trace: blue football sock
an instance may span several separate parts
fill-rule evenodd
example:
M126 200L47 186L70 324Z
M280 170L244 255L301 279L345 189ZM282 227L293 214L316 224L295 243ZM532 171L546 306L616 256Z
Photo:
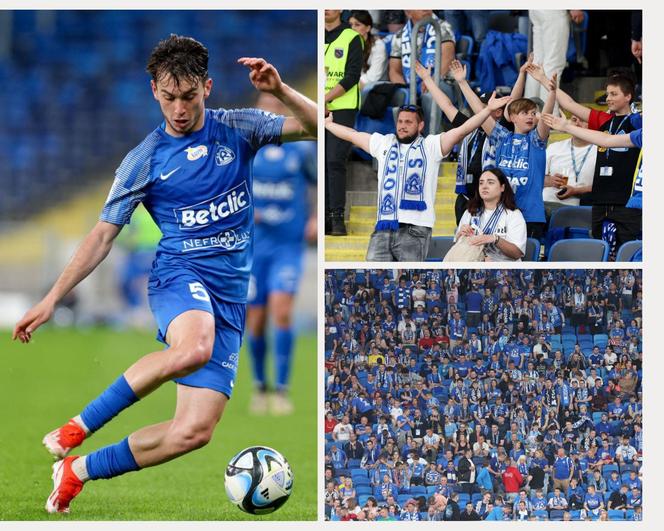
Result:
M139 400L122 374L118 379L109 386L102 394L86 406L81 415L82 420L91 433L97 430L123 410Z
M101 479L108 479L131 471L135 471L140 469L135 460L128 443L128 438L124 438L121 442L104 447L88 455L85 462L90 480Z
M255 336L250 334L248 343L254 370L254 380L261 388L265 388L266 383L265 370L266 344L265 336Z
M288 386L290 375L291 365L292 359L293 341L294 334L292 328L275 328L275 356L276 390L285 390Z

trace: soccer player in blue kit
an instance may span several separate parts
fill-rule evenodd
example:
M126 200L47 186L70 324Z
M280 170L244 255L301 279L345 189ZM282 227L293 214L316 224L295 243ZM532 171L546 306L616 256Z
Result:
M316 142L294 142L282 146L272 145L265 146L258 151L253 163L255 214L255 253L249 285L247 322L248 330L248 344L253 363L256 388L253 395L250 410L254 414L266 414L269 405L272 413L279 415L292 414L293 406L287 395L294 343L291 319L295 295L302 271L302 260L306 240L315 242L317 237L316 209L309 208L308 191L316 182ZM274 343L275 393L268 393L265 365L266 351L266 339L265 335L268 313L274 325ZM278 114L286 114L287 110L278 99L262 92L256 107Z
M147 64L153 95L163 114L165 121L128 154L118 169L99 222L86 237L48 294L17 323L12 336L27 344L38 327L50 319L58 302L105 259L122 227L127 224L136 205L142 202L163 233L148 285L149 302L159 328L158 337L168 348L143 356L68 423L44 436L43 442L49 452L59 460L53 466L54 488L46 503L47 512L69 512L69 504L88 480L112 478L127 472L161 464L207 444L232 393L244 325L246 299L253 245L252 159L262 145L316 137L317 106L282 81L276 69L262 58L242 58L237 61L249 69L249 79L257 90L271 93L283 102L293 116L286 118L254 109L228 110L206 110L205 102L213 86L208 74L208 50L192 38L173 35L156 45ZM81 457L67 454L120 412L171 379L177 383L177 406L172 420L142 428L120 442Z

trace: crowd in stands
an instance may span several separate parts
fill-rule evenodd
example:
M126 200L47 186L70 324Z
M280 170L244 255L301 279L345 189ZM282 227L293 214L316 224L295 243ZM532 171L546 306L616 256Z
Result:
M525 256L527 237L546 245L547 253L558 239L592 238L606 242L608 258L614 261L622 244L642 240L641 198L642 182L640 88L640 68L642 56L641 11L622 13L621 31L600 32L597 27L609 27L616 21L605 11L558 10L518 12L445 10L355 11L344 14L351 28L357 30L364 43L362 67L357 73L362 94L354 130L387 136L395 133L395 117L414 105L420 106L424 124L422 136L456 129L471 111L475 115L485 107L492 91L512 92L504 114L488 118L481 127L466 135L454 152L441 154L448 160L457 160L455 241L483 238L472 245L486 245L492 260L513 260ZM465 210L474 197L480 200L479 183L482 172L494 169L504 173L515 194L516 208L489 223L488 209ZM572 138L549 142L550 122L538 119L541 113L557 115L561 111L568 113L580 128L634 136L630 145L617 147L584 140L571 129ZM606 75L605 95L590 106L577 103L559 84L564 75L567 91L574 93L578 87L571 82L581 74ZM554 212L562 207L587 207L569 215L582 223L575 226L550 223ZM600 60L601 35L609 36L611 52L605 51L610 64ZM345 193L344 180L336 178L326 185L338 195ZM335 235L347 233L339 219L336 226L325 233ZM497 247L499 238L515 247L511 253ZM359 148L361 138L347 136ZM434 212L434 206L427 204L419 209ZM435 57L440 55L440 68L435 70ZM530 52L526 33L532 33ZM407 218L407 206L398 206ZM464 215L476 224L460 221ZM586 59L586 50L597 64ZM433 226L430 218L424 226ZM380 162L380 155L370 154ZM349 73L344 80L351 84Z
M641 520L642 406L642 272L638 270L371 270L327 270L325 280L325 515L332 520Z

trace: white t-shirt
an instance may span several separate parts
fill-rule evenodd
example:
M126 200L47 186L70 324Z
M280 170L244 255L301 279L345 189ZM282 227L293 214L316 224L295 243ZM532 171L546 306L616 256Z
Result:
M426 210L422 211L398 209L397 215L399 223L404 223L433 228L435 221L435 199L441 162L446 154L441 153L441 134L425 136L422 144L426 160L426 165L424 189L424 200L427 206ZM396 138L394 134L385 135L373 132L370 139L370 154L378 161L378 173L379 187L385 169L385 165L389 151ZM397 143L400 152L398 173L399 177L398 189L396 193L397 205L401 201L403 185L403 166L406 154L411 144L403 144ZM377 206L380 207L380 190L378 190Z
M384 80L387 76L387 70L388 60L385 42L381 39L375 36L374 41L368 60L368 67L367 71L362 73L359 81L364 85Z
M505 209L504 213L500 218L493 233L498 235L503 239L515 245L525 254L527 239L527 232L525 219L519 210L513 210ZM491 243L484 247L486 254L490 261L516 261L503 253ZM480 217L480 229L484 228L494 212L494 210L484 210ZM466 209L460 221L459 226L471 224L472 215ZM459 227L455 236L455 242L458 237L459 233Z
M582 147L571 146L572 138L549 144L546 150L546 174L551 176L555 173L568 174L568 186L592 186L594 175L597 152L597 146L593 145ZM554 187L544 187L543 192L543 201L575 206L580 205L580 197L576 196L561 200L555 195L561 189ZM579 171L578 180L574 169L572 158L572 150L573 150L576 167Z

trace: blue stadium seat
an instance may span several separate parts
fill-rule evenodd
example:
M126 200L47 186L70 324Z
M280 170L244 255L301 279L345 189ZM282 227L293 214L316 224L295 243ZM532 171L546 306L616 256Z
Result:
M549 513L549 519L553 521L562 521L564 512L561 510L551 510Z
M346 476L350 475L351 474L351 470L347 468L337 468L339 469L335 469L334 474L335 477Z
M532 514L538 518L544 519L548 519L548 511L546 510L534 510Z
M539 261L541 249L541 245L540 241L535 238L527 238L525 254L522 261Z
M452 246L454 245L454 241L453 237L433 236L431 240L427 256L427 261L442 261L444 257Z
M569 239L559 240L554 243L549 250L548 257L548 261L554 262L559 261L566 262L570 261L591 262L604 262L608 260L609 248L608 244L602 240L586 238L580 238L576 239Z
M632 520L634 516L634 510L632 509L627 509L625 512L625 519L628 520Z
M358 503L362 508L366 504L368 499L369 499L370 495L364 494L360 495L358 492Z
M354 482L356 478L363 477L368 479L368 471L364 469L359 468L355 468L350 471L351 477Z
M351 471L351 477L352 477L354 486L358 487L359 486L370 486L370 480L368 477L361 475L352 476L352 470Z
M625 515L623 510L608 510L608 516L609 520L623 520L625 519Z
M362 495L371 495L372 493L372 487L365 485L355 485L356 494L359 496Z
M464 508L466 504L471 500L470 495L467 493L459 493L459 498L458 502L460 507Z
M426 493L426 488L425 486L421 486L417 485L419 486L412 486L410 489L410 494L413 496L424 496L428 493Z
M618 250L616 256L616 262L630 262L635 253L642 248L642 240L634 240L623 243Z
M361 461L361 459L348 459L347 465L349 469L359 468Z

